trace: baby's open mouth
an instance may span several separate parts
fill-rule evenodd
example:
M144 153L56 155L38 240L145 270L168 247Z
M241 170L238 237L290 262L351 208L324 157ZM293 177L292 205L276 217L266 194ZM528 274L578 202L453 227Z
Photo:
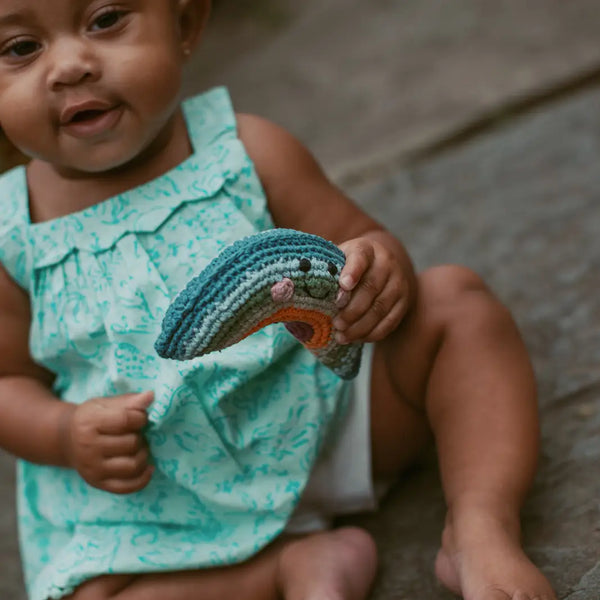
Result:
M115 105L109 105L106 103L93 103L89 102L72 108L71 110L66 110L61 117L61 125L68 134L81 138L89 138L104 134L113 129L119 121L122 114L121 106Z
M93 120L94 119L104 114L107 110L92 109L94 110L83 110L78 112L71 118L70 123L75 123Z

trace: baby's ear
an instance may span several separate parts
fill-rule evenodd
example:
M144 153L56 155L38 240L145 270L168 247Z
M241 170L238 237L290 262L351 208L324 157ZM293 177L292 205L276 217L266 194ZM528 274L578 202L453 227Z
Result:
M211 5L211 0L177 0L178 17L179 23L181 45L182 51L185 57L189 56L199 41L209 18Z

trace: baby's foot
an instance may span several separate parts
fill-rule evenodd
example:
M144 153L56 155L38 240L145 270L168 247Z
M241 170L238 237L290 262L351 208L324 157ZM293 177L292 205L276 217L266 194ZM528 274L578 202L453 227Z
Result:
M441 583L466 600L557 600L548 581L523 552L519 540L518 527L507 527L495 516L472 511L470 515L464 515L460 518L448 516L442 539L442 546L436 560L436 574Z
M280 556L278 574L278 588L284 600L366 600L376 573L377 561L375 544L369 534L359 528L347 527L331 531L312 535L296 540L285 547Z

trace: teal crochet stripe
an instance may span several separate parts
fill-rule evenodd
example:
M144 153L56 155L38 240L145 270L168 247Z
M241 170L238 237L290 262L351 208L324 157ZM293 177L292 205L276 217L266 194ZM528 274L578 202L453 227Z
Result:
M188 360L232 345L261 328L279 321L322 362L342 378L349 379L358 373L362 348L360 344L341 345L336 342L333 333L332 320L337 313L336 299L339 291L339 275L345 263L344 253L334 244L318 236L287 229L273 229L240 240L224 249L196 278L192 279L168 309L163 322L162 331L154 347L161 357L179 360Z

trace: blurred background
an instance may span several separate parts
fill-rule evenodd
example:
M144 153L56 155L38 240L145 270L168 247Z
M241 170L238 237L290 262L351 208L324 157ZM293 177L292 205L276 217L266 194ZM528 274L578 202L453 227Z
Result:
M216 0L210 26L186 73L186 95L218 85L228 85L238 111L258 113L283 125L309 146L334 180L405 242L419 268L446 262L464 263L482 274L515 315L533 358L539 383L543 442L540 473L524 512L524 538L527 549L555 585L559 598L597 600L600 596L600 240L600 35L600 3L596 0L455 0L448 2L424 0ZM444 518L444 506L434 462L430 462L401 480L378 514L354 520L372 530L379 544L382 568L374 599L436 600L452 598L435 583L432 567ZM13 459L0 454L0 600L23 600L14 518ZM0 150L2 169L22 160L4 139Z

